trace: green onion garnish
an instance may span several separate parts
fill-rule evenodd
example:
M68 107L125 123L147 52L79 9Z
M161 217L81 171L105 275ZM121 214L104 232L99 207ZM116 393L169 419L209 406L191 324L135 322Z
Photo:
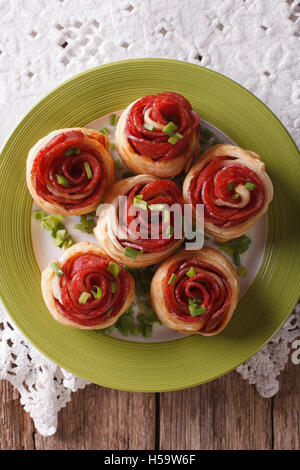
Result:
M107 136L108 134L109 136L109 131L105 126L103 129L99 130L99 132Z
M92 286L91 292L95 299L100 299L102 295L102 291L101 287L97 286Z
M246 267L243 266L239 267L239 268L237 272L239 277L245 277L247 275L247 271Z
M92 179L92 175L93 177L92 172L90 166L88 162L84 162L84 166L87 176L88 179Z
M141 312L147 315L153 315L153 308L146 303L144 302L139 302L137 305Z
M187 276L191 278L196 275L196 271L195 271L194 267L191 267L186 273Z
M121 162L119 161L121 160L116 159L115 161L114 159L114 164L117 169L123 169L123 166Z
M190 299L188 300L189 306L189 311L192 316L195 317L205 313L206 311L206 307L202 304L203 305L199 305L200 300L196 299Z
M153 131L151 132L155 131L155 127L152 125L145 123L144 122L143 126L146 130Z
M115 149L115 143L114 142L110 142L109 147L109 151L111 151Z
M61 268L58 264L53 262L54 263L50 263L52 264L50 265L52 269L58 277L62 277L64 274L63 270Z
M174 232L174 227L170 225L169 225L166 230L166 236L169 238L171 238Z
M68 248L73 245L73 240L71 236L69 235L64 241L61 246L62 249L64 250Z
M116 123L116 114L111 114L110 117L110 125L115 125Z
M238 198L239 196L240 198L240 194L236 193L232 196L232 198L233 200Z
M74 154L79 155L80 153L80 149L77 147L71 147L64 152L67 157L74 155Z
M175 132L177 130L178 126L172 122L169 122L163 129L162 131L166 134L171 137Z
M173 135L168 139L168 142L172 144L173 145L175 145L178 141L179 140L183 138L183 135L179 133L177 133Z
M56 174L55 175L56 179L59 184L65 186L69 186L69 182L67 178L62 175Z
M43 218L41 224L42 228L49 230L57 229L64 217L59 215L50 215ZM56 232L55 235L56 237Z
M115 278L117 278L122 268L113 262L109 262L107 269Z
M178 276L174 273L173 272L168 282L169 283L167 284L172 286L175 282Z
M126 246L123 253L126 256L132 259L136 259L142 252L142 251L134 249L130 247Z
M135 197L134 197L132 206L137 207L141 209L147 210L148 206L148 205L147 201L143 201L142 199Z
M85 304L87 301L91 296L91 294L87 292L82 292L82 293L79 298L79 303Z
M143 195L136 195L135 198L137 199L141 199L142 200L143 199Z
M251 191L255 189L256 187L256 185L252 183L248 182L244 185L245 187L245 188Z
M116 282L114 281L110 281L111 287L111 292L114 294L116 291Z
M238 252L236 250L233 255L234 261L236 266L240 266L241 265L240 256Z
M39 220L43 219L46 215L46 214L47 213L42 210L37 210L39 211L34 211L33 215L35 220Z
M228 191L232 191L235 187L235 184L233 182L229 182L231 183L228 183L227 187Z

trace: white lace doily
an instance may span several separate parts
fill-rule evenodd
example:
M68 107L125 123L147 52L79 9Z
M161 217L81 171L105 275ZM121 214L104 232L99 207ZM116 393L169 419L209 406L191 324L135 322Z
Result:
M2 27L0 31L0 105L1 113L0 142L4 141L23 116L42 96L64 80L89 68L115 60L140 57L158 57L180 59L204 66L224 74L246 87L267 104L281 120L296 141L300 143L300 127L299 108L300 102L299 35L299 1L293 0L168 0L56 0L0 0ZM70 400L70 393L85 386L86 382L63 370L45 358L20 334L4 311L0 308L0 378L9 380L21 393L21 402L34 419L37 430L45 436L56 432L58 410ZM277 377L287 362L291 343L300 333L300 308L298 308L271 342L248 362L237 369L242 376L257 387L260 394L266 397L274 395L278 389Z

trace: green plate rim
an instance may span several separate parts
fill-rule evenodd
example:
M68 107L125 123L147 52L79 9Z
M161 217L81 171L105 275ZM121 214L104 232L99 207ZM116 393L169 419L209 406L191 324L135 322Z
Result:
M250 96L252 101L256 101L261 106L274 118L277 124L287 139L290 147L299 154L296 145L291 136L277 117L262 101L246 89L241 85L217 72L211 70L191 63L167 59L128 59L106 64L90 69L75 76L65 81L56 87L35 104L33 108L26 114L4 144L1 151L0 169L2 169L3 158L2 157L8 150L11 144L21 131L23 126L30 117L45 103L59 91L80 80L80 78L101 70L109 69L139 64L162 64L160 65L170 64L177 65L194 71L201 69L204 74L216 76L223 82L231 83L233 87L241 89L243 94ZM286 309L286 314L282 316L280 324L277 325L276 330L269 334L267 338L251 351L242 361L239 359L223 370L220 373L214 374L206 380L200 380L196 378L187 384L173 386L169 388L165 385L161 388L156 386L152 389L149 385L140 388L138 384L137 385L125 387L109 380L93 381L102 385L122 390L153 392L175 390L195 386L217 378L229 372L248 359L265 345L274 335L286 320L297 301L300 293L300 288L297 292L294 288L294 293L289 299L288 305ZM2 281L0 291L0 297L4 306L16 325L29 341L48 358L69 371L90 381L92 376L89 374L85 375L81 370L78 375L78 368L70 366L66 367L64 362L45 351L43 346L39 342L32 338L10 311L10 307L6 297L2 292ZM270 233L272 230L273 218L271 209L268 220L268 224L271 228L270 232L268 230L268 238L267 247L259 271L253 284L257 283L257 280L264 267L269 264L272 256L272 246L269 246ZM144 349L155 348L158 343L132 343L114 338L102 338L108 345L112 342L131 344L138 345ZM195 337L189 337L170 342L173 345L188 341L194 344ZM295 254L295 265L300 256L300 248ZM0 279L5 279L5 273L1 268L0 273ZM38 270L34 255L35 265ZM299 171L299 160L297 170ZM243 298L241 304L245 303ZM299 229L299 225L295 227Z

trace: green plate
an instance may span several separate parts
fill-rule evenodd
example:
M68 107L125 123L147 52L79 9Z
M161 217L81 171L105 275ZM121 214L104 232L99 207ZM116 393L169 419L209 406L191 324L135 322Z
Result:
M13 321L24 334L42 353L67 370L90 381L112 388L136 391L164 391L190 387L216 378L232 370L256 353L279 329L290 313L298 298L300 279L300 231L298 206L300 198L300 163L298 150L285 128L266 106L249 92L229 79L208 69L182 62L159 59L138 59L113 63L87 71L62 84L36 105L22 121L8 140L2 152L0 169L1 241L0 291L2 300ZM52 319L44 304L40 289L40 274L34 256L31 239L30 220L32 200L27 189L25 178L25 164L28 151L39 138L58 128L81 126L97 117L122 108L140 96L167 90L174 90L184 95L203 118L227 134L240 146L257 152L265 162L274 185L274 198L268 213L268 236L264 258L254 282L240 302L232 320L224 332L213 338L194 336L162 343L141 343L119 340L94 332L83 332L64 327Z

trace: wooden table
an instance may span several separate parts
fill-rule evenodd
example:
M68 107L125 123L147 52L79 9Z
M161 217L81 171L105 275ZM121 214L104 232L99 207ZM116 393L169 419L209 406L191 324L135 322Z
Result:
M280 391L274 398L263 399L252 386L242 379L238 373L233 372L208 384L182 391L154 394L121 392L91 385L73 394L72 401L59 413L59 425L57 433L50 437L43 437L36 432L32 420L19 403L19 395L8 382L0 381L0 449L103 449L107 450L146 449L182 450L211 449L300 449L300 368L290 363L280 377Z

